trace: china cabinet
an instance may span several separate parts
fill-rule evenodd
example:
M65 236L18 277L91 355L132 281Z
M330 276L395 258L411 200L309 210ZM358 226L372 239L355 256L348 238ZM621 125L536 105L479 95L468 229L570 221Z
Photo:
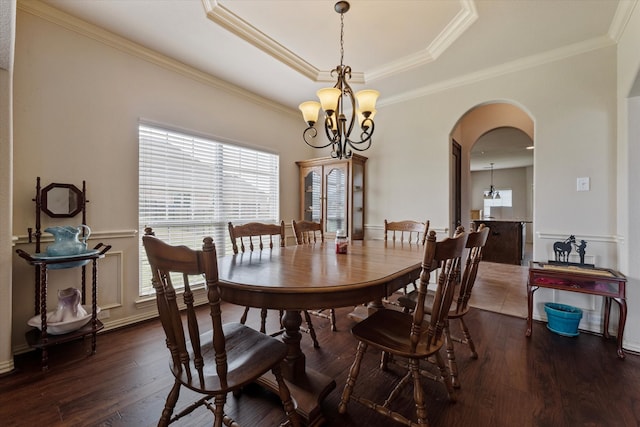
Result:
M322 218L325 228L325 233L334 234L339 230L345 230L351 240L364 240L365 192L365 165L367 158L354 153L350 159L320 158L296 162L299 167L300 183L300 217L305 220L318 222Z
M41 189L39 176L36 185L36 216L35 233L29 228L29 243L35 243L35 253L29 253L17 248L17 254L35 268L35 316L27 323L34 328L26 332L26 340L30 346L41 350L41 366L43 371L48 370L48 347L87 336L91 336L91 355L96 352L96 333L103 328L103 323L96 317L99 310L97 303L97 261L103 258L111 246L98 243L92 250L85 247L68 254L41 252L41 216L43 212L52 218L70 218L82 213L82 225L76 228L81 231L85 242L88 237L86 223L86 185L83 180L82 191L70 184L51 184ZM49 314L47 310L48 276L51 270L72 269L78 268L80 273L80 298L84 314L63 322L48 323ZM91 264L90 290L91 302L87 306L87 265ZM71 229L75 227L52 227L45 230L60 229Z

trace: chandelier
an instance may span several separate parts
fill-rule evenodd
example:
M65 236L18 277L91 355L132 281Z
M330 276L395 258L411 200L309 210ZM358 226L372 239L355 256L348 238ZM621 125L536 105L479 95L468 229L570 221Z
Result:
M380 92L373 90L362 90L354 94L348 82L351 77L351 67L343 64L344 50L344 15L350 8L348 1L338 1L333 9L340 14L341 23L340 42L340 65L331 71L331 75L337 75L337 81L334 87L321 89L316 92L320 102L314 101L303 102L299 107L308 126L303 133L303 139L310 147L322 149L331 146L331 157L340 159L352 157L353 150L360 151L367 150L371 145L374 128L375 104ZM317 131L314 126L318 119L320 107L324 112L324 127L328 142L323 145L314 144L314 139L317 135ZM356 120L360 129L360 135L352 138L352 134Z
M493 167L494 163L490 163L491 175L491 183L489 191L485 191L484 194L484 199L500 199L501 197L499 193L495 188L493 184Z

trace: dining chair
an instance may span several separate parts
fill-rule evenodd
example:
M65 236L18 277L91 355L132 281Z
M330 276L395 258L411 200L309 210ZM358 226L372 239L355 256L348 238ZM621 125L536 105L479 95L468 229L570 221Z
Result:
M414 244L424 245L429 228L430 222L429 220L422 222L414 220L390 221L386 219L384 221L384 240L387 241ZM384 302L393 305L400 305L396 302L385 298ZM404 294L408 294L406 285L403 289ZM415 282L413 282L414 288L415 290Z
M319 222L304 220L292 220L292 228L298 245L307 244L324 243L324 236L323 221L321 218ZM309 314L329 320L331 329L333 331L337 331L335 313L335 309L328 309L328 314L326 313L327 309L311 310L307 312L305 310L305 318L307 322L309 324L312 320L306 318Z
M453 387L459 388L460 386L453 342L461 343L468 346L471 353L471 359L477 359L478 355L467 325L464 320L464 316L470 311L469 303L477 274L478 267L482 257L483 250L487 240L490 230L485 224L481 224L476 231L469 232L466 244L468 252L463 273L455 295L454 300L448 314L444 330L450 376ZM417 299L417 294L413 292L405 296L401 296L398 300L404 311L409 312L415 309ZM457 319L459 322L463 338L451 335L450 322ZM428 292L425 300L427 309L434 297L433 292ZM430 310L425 310L426 314L430 314Z
M262 250L266 247L273 249L275 239L280 247L285 247L285 226L283 220L279 224L252 222L234 226L232 222L228 223L229 234L234 255L247 250L252 252L255 250ZM268 310L263 308L261 311L261 317L260 332L266 333L266 322ZM250 307L246 306L240 320L240 324L245 324ZM280 311L280 323L282 319L282 311Z
M439 380L444 384L451 401L453 392L444 361L439 351L444 343L443 330L452 301L461 258L465 246L467 235L463 232L437 242L435 231L430 231L426 240L418 289L417 306L412 314L390 309L380 309L353 327L351 333L358 341L357 351L348 375L338 408L341 414L346 414L348 403L353 400L395 421L409 426L428 425L425 401L426 396L422 386L420 367L420 361L431 357L435 358L440 374ZM396 383L383 403L375 403L373 398L355 395L354 391L363 358L369 346L398 358L406 359L406 373L398 382L389 380L386 375L394 375L390 369L376 387L367 386L369 395L377 393L378 389ZM402 388L409 383L413 384L413 395L418 424L391 408L391 403L400 393ZM432 305L430 318L426 321L424 305L433 264L440 265L436 291Z
M429 219L423 222L413 220L393 221L389 221L385 218L384 223L384 240L398 241L425 245L430 223Z
M285 247L285 228L284 221L281 221L279 225L274 224L254 222L235 226L230 222L228 223L229 233L232 243L234 253L245 252L247 248L251 251L258 250L262 250L266 247L273 250L274 244L274 237L278 240L280 247ZM299 329L303 332L308 333L311 337L315 348L319 348L319 343L308 311L302 311L307 327ZM263 308L261 311L261 322L260 331L266 334L266 322L268 310ZM246 306L239 322L245 325L250 307ZM278 335L284 332L282 323L283 311L280 309L279 314L280 327L279 331L271 335Z
M147 228L142 240L152 272L152 282L156 295L157 308L166 339L166 344L171 355L170 370L174 377L174 383L166 400L158 425L165 426L183 417L203 405L214 413L214 426L237 425L224 411L227 395L238 390L271 371L278 385L278 393L289 422L296 426L301 425L290 392L282 376L280 367L287 354L287 346L279 340L261 333L239 323L222 323L217 261L215 245L211 237L204 237L202 250L193 250L184 246L172 246L155 237L151 228ZM211 331L207 328L201 335L199 322L194 307L194 299L190 283L190 276L201 281L204 276L210 315L202 318L211 319ZM182 385L202 395L200 399L173 415ZM184 316L178 304L178 292L173 281L180 282L184 286L182 294L186 311Z

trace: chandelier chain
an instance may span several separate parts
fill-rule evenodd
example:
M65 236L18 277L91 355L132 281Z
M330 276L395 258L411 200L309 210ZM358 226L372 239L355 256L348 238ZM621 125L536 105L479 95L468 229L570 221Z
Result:
M340 43L340 65L343 66L344 50L344 13L340 13L341 19L341 24Z

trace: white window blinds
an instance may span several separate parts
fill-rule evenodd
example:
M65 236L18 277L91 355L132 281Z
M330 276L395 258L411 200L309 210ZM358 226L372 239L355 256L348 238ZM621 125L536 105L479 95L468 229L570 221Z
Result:
M145 227L152 227L156 236L172 244L179 244L194 248L201 248L203 236L213 236L219 257L231 250L227 226L228 221L239 224L252 221L277 223L279 216L279 156L274 154L216 141L144 124L139 124L139 230L143 234ZM140 295L153 294L150 271L144 250L140 242Z

